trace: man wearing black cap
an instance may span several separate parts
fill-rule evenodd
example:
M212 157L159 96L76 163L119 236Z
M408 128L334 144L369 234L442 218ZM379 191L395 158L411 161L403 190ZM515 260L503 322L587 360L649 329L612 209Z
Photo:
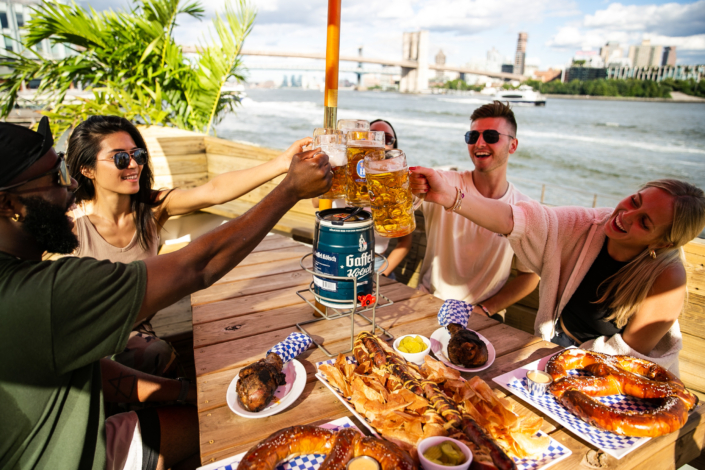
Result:
M76 182L68 174L63 157L55 153L47 118L43 118L37 132L0 122L0 468L169 468L197 451L197 421L194 407L171 407L155 409L136 418L112 417L105 426L102 400L161 401L192 398L195 390L182 387L180 382L142 374L110 361L105 361L101 378L100 359L123 350L133 323L179 300L183 295L209 286L239 263L298 200L318 196L330 188L331 176L327 156L310 151L294 156L287 178L249 212L196 240L177 252L127 264L70 257L54 261L41 261L43 252L71 253L78 243L72 232L73 221L65 214L73 204Z

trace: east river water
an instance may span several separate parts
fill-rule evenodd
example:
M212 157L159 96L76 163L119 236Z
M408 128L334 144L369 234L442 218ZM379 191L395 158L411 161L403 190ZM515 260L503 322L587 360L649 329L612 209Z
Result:
M521 190L538 200L545 184L544 201L550 204L574 204L591 206L596 193L598 206L613 206L622 197L636 190L641 183L660 178L679 178L705 188L705 104L549 99L546 107L515 107L519 144L517 152L510 157L508 176ZM433 166L453 166L463 169L472 169L463 135L469 128L469 114L484 102L472 96L444 95L411 95L395 93L340 91L338 118L385 119L393 124L399 137L399 147L406 152L410 165ZM237 112L226 116L216 128L219 137L255 143L267 147L283 149L297 139L311 134L313 128L321 126L323 115L323 94L317 91L296 89L249 89Z

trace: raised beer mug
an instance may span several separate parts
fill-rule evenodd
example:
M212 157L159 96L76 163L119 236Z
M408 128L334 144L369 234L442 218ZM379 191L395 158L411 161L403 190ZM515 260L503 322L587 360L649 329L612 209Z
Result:
M332 186L328 192L320 196L320 199L340 199L345 197L346 185L347 185L346 174L347 163L346 148L342 131L330 129L325 129L331 133L317 135L314 130L313 144L314 148L319 148L328 155L330 164L333 172Z
M312 143L305 146L303 148L304 151L312 150L313 148L317 148L317 138L323 135L340 134L344 134L337 129L331 128L314 128L312 136ZM343 145L344 143L344 135L343 137Z
M351 131L358 132L366 132L370 130L370 123L364 120L342 119L338 120L337 127L338 130L342 131L344 136L347 136L347 133Z
M414 211L423 203L423 197L416 197L411 193L409 177L409 169L404 151L397 149L386 151L383 159L365 157L364 163L371 209L375 229L381 236L391 238L401 237L411 233L415 230L416 226Z
M347 152L346 187L346 202L348 206L363 207L367 207L370 203L367 186L367 181L365 176L364 159L367 158L380 160L384 159L384 150L385 136L383 131L348 131L346 140Z

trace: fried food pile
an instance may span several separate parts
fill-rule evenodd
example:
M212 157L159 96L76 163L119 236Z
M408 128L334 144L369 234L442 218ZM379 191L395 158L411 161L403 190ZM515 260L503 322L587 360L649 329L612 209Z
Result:
M367 418L372 425L382 436L414 454L417 443L424 438L441 435L455 438L467 444L473 452L474 459L490 468L508 469L516 467L511 457L524 458L543 454L550 440L547 436L534 437L543 422L542 417L521 417L512 411L512 405L508 400L497 397L487 384L477 377L467 382L457 371L427 356L423 365L419 367L407 362L384 343L371 334L364 332L357 337L353 351L358 364L349 364L343 355L339 355L334 364L320 366L320 370L351 402L359 413Z

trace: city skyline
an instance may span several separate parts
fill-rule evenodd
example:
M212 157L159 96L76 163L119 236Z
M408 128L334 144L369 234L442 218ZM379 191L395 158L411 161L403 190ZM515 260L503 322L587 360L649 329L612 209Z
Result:
M677 46L678 63L705 64L705 0L694 2L634 1L621 3L578 0L563 2L507 0L501 3L487 0L390 0L378 9L362 3L342 3L341 55L357 55L360 45L366 57L401 58L403 32L429 30L429 61L433 62L438 50L443 50L447 63L459 65L482 59L493 47L503 56L514 59L518 32L528 33L525 63L542 69L567 65L578 50L590 49L598 52L609 41L619 42L626 49L649 38L652 45ZM321 52L325 51L327 2L323 0L296 2L280 0L254 0L259 13L253 31L244 46L253 49ZM207 19L201 22L183 16L175 32L177 41L182 44L196 44L210 25L209 18L224 6L222 0L203 0ZM127 0L93 0L81 2L99 10L127 6ZM283 62L279 59L246 57L245 63ZM272 71L272 77L281 77L281 73ZM255 71L255 75L268 75L263 71Z

